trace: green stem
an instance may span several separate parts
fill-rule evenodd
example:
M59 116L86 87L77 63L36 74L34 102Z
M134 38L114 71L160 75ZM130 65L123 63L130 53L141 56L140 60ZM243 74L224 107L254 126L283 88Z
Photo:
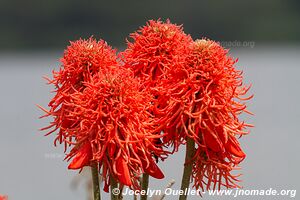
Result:
M96 164L92 164L91 168L92 176L93 184L94 200L101 200L100 188L99 181L99 176L97 166Z
M119 200L119 193L121 192L118 187L118 184L115 179L111 176L110 178L111 192L111 200ZM120 192L115 192L118 191Z
M195 151L195 141L192 139L188 137L187 139L186 148L186 152L184 169L182 179L181 186L181 190L184 191L189 188L190 181L192 172L192 168L193 164L192 159L194 155ZM187 199L187 195L185 194L181 195L180 194L179 200L185 200Z
M145 173L143 174L142 183L142 188L140 188L144 191L147 191L149 183L149 174ZM144 194L146 195L141 195L141 200L147 200L147 193Z

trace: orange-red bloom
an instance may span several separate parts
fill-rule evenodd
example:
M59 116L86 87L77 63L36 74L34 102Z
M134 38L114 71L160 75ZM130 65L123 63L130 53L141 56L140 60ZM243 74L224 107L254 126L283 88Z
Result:
M206 39L194 41L182 31L181 27L171 24L168 20L165 24L160 21L151 21L137 32L131 35L133 42L128 42L128 47L122 54L125 66L133 70L136 76L143 80L144 88L151 91L155 98L152 112L160 125L156 130L164 132L163 144L167 146L173 145L174 151L178 150L179 145L185 142L188 137L196 141L196 153L193 161L193 175L196 188L203 188L204 183L209 189L212 183L219 186L235 187L235 177L229 173L246 157L235 137L246 134L245 127L252 126L239 120L238 115L244 112L248 112L245 104L242 96L246 94L249 88L244 86L242 80L242 72L237 70L234 65L236 61L227 55L227 51L215 42Z
M246 157L235 137L247 134L245 128L251 126L239 120L238 116L244 112L248 112L244 101L250 98L242 98L250 88L244 86L242 80L242 72L237 70L234 65L237 62L227 55L227 50L223 49L220 45L213 41L204 40L198 40L191 44L191 52L187 59L185 67L186 76L180 82L172 84L172 87L167 88L170 98L168 108L170 115L166 116L172 121L168 123L168 138L171 140L179 137L184 138L189 137L195 140L197 146L193 167L194 187L203 189L203 185L210 189L211 183L219 186L224 185L227 187L236 187L234 181L236 178L229 172L234 168Z
M71 160L68 169L81 169L85 166L97 166L101 173L107 190L111 178L134 189L140 189L140 177L142 173L146 173L156 178L164 178L163 174L156 164L155 159L163 159L170 153L163 150L164 146L173 147L173 152L177 151L180 145L191 139L195 141L195 153L189 162L193 165L192 177L196 189L218 189L222 186L229 188L237 187L237 177L231 173L246 156L236 138L248 133L246 128L252 126L240 120L239 115L243 113L248 113L245 102L252 97L244 98L250 87L244 86L242 72L235 68L236 60L229 56L227 51L216 42L205 39L193 41L190 36L185 34L182 28L169 22L164 23L158 20L149 22L139 30L131 35L132 42L128 42L128 48L118 56L115 51L102 40L98 42L92 38L71 43L61 60L62 66L58 72L53 72L54 78L48 82L56 87L55 94L49 104L50 110L43 109L47 115L54 118L53 122L42 130L50 130L48 134L58 131L55 143L64 143L66 151L69 150L66 159ZM120 56L122 64L118 62Z
M152 86L159 84L159 80L162 79L168 78L168 73L170 69L178 68L178 66L184 65L187 54L189 44L192 40L190 36L184 33L182 27L171 23L169 20L166 22L149 20L146 25L130 35L133 41L128 43L127 49L123 52L121 54L125 63L125 67L132 69L137 77L141 78L144 84Z
M97 165L102 174L107 187L111 178L115 179L122 184L130 186L135 189L139 189L139 180L141 173L147 173L156 178L164 178L163 174L154 161L153 157L163 158L165 153L162 149L161 145L155 143L161 136L153 133L157 125L153 121L153 116L148 112L152 106L152 95L146 91L140 90L141 86L139 80L134 78L133 74L130 70L120 68L117 62L115 52L103 41L98 42L93 39L86 40L80 40L71 44L65 52L62 62L62 67L59 72L54 72L54 79L48 81L56 86L56 94L49 104L50 110L43 109L47 114L44 116L52 116L54 119L50 126L44 128L41 130L51 129L48 134L58 131L55 143L65 143L65 150L69 145L71 149L66 159L72 159L68 169L80 169L85 166L90 166L93 162Z
M63 102L70 102L70 94L71 94L77 91L83 91L85 87L84 83L89 82L92 76L102 70L117 64L115 51L102 40L98 42L95 39L91 38L88 40L79 40L71 43L71 44L64 53L64 55L61 61L62 65L59 71L53 71L53 79L47 79L49 83L54 85L56 89L55 91L55 95L49 103L50 110L48 111L44 109L47 113L44 117L49 116L53 116L54 120L49 126L42 129L43 130L52 128L54 129L47 134L50 134L58 130L58 133L54 143L65 143L65 150L68 144L72 144L72 137L68 137L66 130L72 126L77 125L71 123L67 118L69 110L72 110Z
M126 50L121 53L122 58L124 61L124 66L133 70L136 77L140 78L142 80L145 90L150 90L155 97L154 103L157 108L152 111L156 118L161 118L158 122L160 126L157 130L157 132L163 131L166 132L166 123L171 120L166 118L167 114L167 108L169 99L168 92L164 92L166 88L171 87L169 81L177 83L178 79L182 80L184 74L183 74L182 70L185 66L187 57L190 50L189 47L192 40L190 36L184 33L182 27L171 23L168 19L167 22L157 21L150 20L147 24L136 32L131 34L132 42L128 42L128 46ZM167 145L173 144L176 151L181 142L177 137L170 140L165 139L164 144Z
M164 176L153 160L153 154L160 157L165 152L152 141L161 137L160 135L152 134L156 126L153 121L151 115L148 111L151 106L152 95L140 90L140 85L137 79L133 79L133 74L129 71L118 67L114 68L102 72L92 78L83 92L76 92L71 95L71 102L65 104L72 108L67 119L73 122L79 121L78 126L70 127L67 131L69 136L75 137L79 148L73 148L68 156L70 158L75 157L68 168L80 168L88 164L91 160L97 162L102 170L103 177L107 184L111 175L124 185L133 186L136 190L139 184L139 180L141 173L145 172L156 178L163 178Z
M54 84L58 89L57 93L62 92L60 93L72 92L73 89L81 91L84 87L83 82L88 82L92 76L100 70L108 67L117 65L117 61L116 50L112 49L106 42L102 40L98 41L92 38L86 40L81 39L74 42L71 42L70 46L67 47L61 60L62 67L57 72L53 70L53 80L49 80L51 84Z

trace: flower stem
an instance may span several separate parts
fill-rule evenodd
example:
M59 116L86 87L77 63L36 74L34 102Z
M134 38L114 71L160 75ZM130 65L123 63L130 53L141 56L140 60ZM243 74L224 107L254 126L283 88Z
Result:
M99 183L99 176L97 166L96 164L92 164L91 168L92 176L93 184L94 200L101 200L100 188Z
M143 174L142 183L142 188L140 188L144 191L147 191L149 183L149 174L145 173ZM144 194L146 195L141 195L141 200L147 200L147 193Z
M118 189L118 184L115 179L111 176L110 178L111 192L111 200L119 200L119 196L120 191ZM118 191L119 191L119 192L115 192Z
M184 191L189 188L190 181L192 172L192 168L193 164L192 159L194 155L195 151L195 141L192 139L188 137L187 139L186 148L186 152L184 169L182 179L181 186L181 190ZM187 194L186 196L185 191L183 195L180 195L179 200L186 200L187 198Z
M166 189L170 189L175 184L175 180L171 180L167 186ZM159 200L163 200L166 196L165 191L162 196L161 195ZM166 190L165 190L166 191Z

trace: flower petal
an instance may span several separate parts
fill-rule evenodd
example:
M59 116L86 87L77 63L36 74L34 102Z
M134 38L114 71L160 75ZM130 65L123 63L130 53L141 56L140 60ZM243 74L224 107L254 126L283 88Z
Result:
M77 170L75 169L80 169L85 166L89 165L89 163L92 157L92 152L91 147L89 143L87 143L81 148L80 149L75 156L70 164L69 163L68 169L72 169Z

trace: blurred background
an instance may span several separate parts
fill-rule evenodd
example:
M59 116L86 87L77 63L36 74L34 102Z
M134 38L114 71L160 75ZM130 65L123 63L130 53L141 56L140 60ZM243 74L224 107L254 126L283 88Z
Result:
M41 199L45 200L62 199L87 200L88 170L85 176L78 177L77 172L67 170L67 162L63 161L64 156L62 147L53 148L54 135L46 137L37 130L50 122L37 119L43 113L37 109L36 104L46 106L51 97L50 90L54 89L46 85L41 76L51 76L51 71L59 67L59 59L69 41L92 36L106 40L109 44L121 50L125 48L125 40L129 34L145 24L148 19L169 19L174 23L184 25L184 30L195 39L205 37L219 41L225 47L231 49L229 54L239 59L237 66L244 71L245 84L253 84L251 91L255 96L249 104L249 110L256 114L252 116L243 116L246 121L255 125L250 135L242 138L241 142L247 154L247 159L242 163L240 172L244 174L241 178L245 189L280 189L299 190L300 147L299 143L300 101L299 83L300 66L300 1L294 0L237 1L233 0L222 1L178 0L125 1L33 0L22 1L10 0L0 0L0 195L6 195L13 200L21 200ZM182 148L177 155L170 157L161 167L167 176L163 181L151 180L150 185L151 189L163 189L171 179L175 179L174 189L178 189L180 185L184 152ZM291 196L261 196L259 199L291 199ZM230 199L230 197L211 197L205 194L204 199ZM257 196L241 196L236 199L258 199ZM190 196L190 200L201 198ZM166 200L176 199L173 195ZM134 198L126 196L125 200ZM104 194L104 200L109 199Z
M0 22L1 26L0 39L0 47L2 50L39 49L63 49L69 40L88 37L92 35L103 38L112 45L117 46L123 45L126 37L149 19L165 19L170 18L172 22L179 24L184 24L184 28L186 32L191 34L194 38L206 36L219 41L228 41L241 40L261 42L299 43L300 27L299 21L300 15L300 2L296 0L291 1L287 0L269 0L261 1L257 0L244 2L231 0L227 1L193 1L167 0L161 1L157 0L147 1L92 1L84 2L80 0L66 1L68 0L56 0L48 1L46 0L10 1L0 0Z

